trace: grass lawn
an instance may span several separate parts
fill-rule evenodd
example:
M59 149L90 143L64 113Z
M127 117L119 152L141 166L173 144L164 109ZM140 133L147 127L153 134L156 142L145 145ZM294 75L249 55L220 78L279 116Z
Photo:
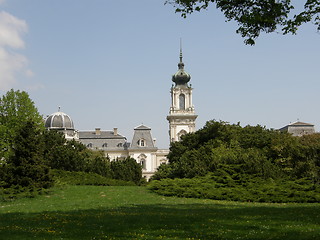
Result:
M233 239L279 239L283 240L294 239L320 239L320 204L277 204L255 203L241 203L221 201L167 197L159 196L150 192L144 187L124 187L86 186L68 186L61 189L55 189L51 195L42 196L32 199L22 199L11 202L0 202L0 240L25 239Z

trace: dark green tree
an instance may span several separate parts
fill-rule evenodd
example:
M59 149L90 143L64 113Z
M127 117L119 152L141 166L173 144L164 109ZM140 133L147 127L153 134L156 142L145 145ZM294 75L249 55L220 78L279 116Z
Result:
M296 34L298 27L305 23L311 22L317 26L317 30L320 30L320 0L303 0L304 4L303 10L301 11L294 12L295 6L298 5L297 1L293 4L294 1L288 0L234 0L230 1L222 0L166 0L165 3L170 3L176 8L176 12L179 12L184 18L195 11L199 11L207 9L213 5L223 13L227 21L231 21L232 20L238 23L239 27L236 32L245 38L245 43L251 45L255 44L255 39L262 33L281 32L285 34L291 33Z
M105 157L103 152L97 151L93 151L87 148L81 143L74 140L68 141L65 138L62 133L54 131L49 131L45 130L43 134L43 139L45 146L44 156L49 166L53 169L63 170L68 171L77 171L90 172L97 173L103 176L111 178L110 161L107 157Z
M108 178L112 178L111 165L109 157L106 157L103 151L96 151L90 150L88 149L89 160L87 166L87 172L97 173L98 174Z
M294 174L300 177L311 176L314 182L319 183L320 183L320 134L316 132L316 134L307 135L303 136L299 139L300 144L302 145L299 152L298 151L297 161L293 162L294 166Z
M13 154L9 158L6 163L6 170L5 181L8 185L3 187L11 187L34 188L38 189L43 188L48 188L52 186L53 182L50 173L50 169L43 157L44 145L41 136L41 132L34 122L28 120L20 129L16 135L13 142Z
M131 181L137 184L139 184L142 178L142 169L141 165L137 163L135 159L128 157L126 159L122 160L118 159L114 161L111 161L111 169L114 180L115 179L127 181Z
M204 176L210 172L214 172L222 168L234 168L234 171L243 174L258 176L264 178L277 178L288 177L293 178L312 177L315 181L319 181L320 153L320 136L316 135L305 136L301 138L293 136L289 134L273 130L269 130L260 126L251 126L241 127L240 124L229 124L225 122L208 121L204 127L196 132L183 136L180 142L176 142L172 144L168 155L169 165L162 166L152 179L171 178L191 178L199 176Z

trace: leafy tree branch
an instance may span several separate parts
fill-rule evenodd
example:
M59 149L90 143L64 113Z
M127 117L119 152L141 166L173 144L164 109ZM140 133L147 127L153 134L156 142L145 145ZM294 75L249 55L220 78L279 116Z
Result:
M239 27L236 32L241 35L244 39L245 44L254 45L257 38L263 33L281 32L283 34L296 34L298 29L302 24L311 22L316 26L318 31L320 30L320 0L304 0L305 2L303 10L296 14L292 13L295 8L295 4L290 0L166 0L164 4L171 4L176 8L176 12L181 14L182 17L186 18L188 14L192 14L194 12L199 12L203 10L206 10L213 5L223 13L226 18L226 21L234 21L238 23Z

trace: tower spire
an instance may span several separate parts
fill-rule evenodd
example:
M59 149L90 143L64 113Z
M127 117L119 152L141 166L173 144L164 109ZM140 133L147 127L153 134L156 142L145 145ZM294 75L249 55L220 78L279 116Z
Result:
M171 105L169 115L166 117L169 122L169 128L170 142L180 141L182 135L195 131L195 121L197 117L195 113L194 107L192 103L192 87L188 85L189 80L190 82L191 76L184 69L183 57L182 50L182 40L180 37L180 52L179 56L180 60L178 64L178 70L172 77L172 81L176 84L171 89Z
M187 83L190 81L191 77L186 71L185 73L184 67L182 51L182 40L180 37L180 56L179 54L180 60L178 64L178 71L173 75L172 80L172 81L176 83L176 86L179 85L187 86Z
M180 62L179 69L181 64L182 66L183 68L183 63L182 58L183 60L182 49L182 38L180 38Z
M178 64L178 68L182 70L184 69L183 57L182 52L182 38L180 38L180 53L179 58L180 56L180 62Z

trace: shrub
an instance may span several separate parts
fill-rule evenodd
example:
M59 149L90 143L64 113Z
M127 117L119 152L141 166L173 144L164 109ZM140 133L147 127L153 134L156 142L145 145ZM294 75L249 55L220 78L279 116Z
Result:
M200 198L206 198L218 200L246 201L263 202L320 202L320 186L313 184L312 180L306 179L292 180L288 178L275 180L271 179L265 179L255 176L248 178L246 174L238 175L240 174L233 175L225 171L218 171L215 173L211 173L203 177L198 177L190 179L186 178L182 179L165 179L152 181L148 186L150 190L162 195L169 196ZM235 175L238 180L234 179Z

